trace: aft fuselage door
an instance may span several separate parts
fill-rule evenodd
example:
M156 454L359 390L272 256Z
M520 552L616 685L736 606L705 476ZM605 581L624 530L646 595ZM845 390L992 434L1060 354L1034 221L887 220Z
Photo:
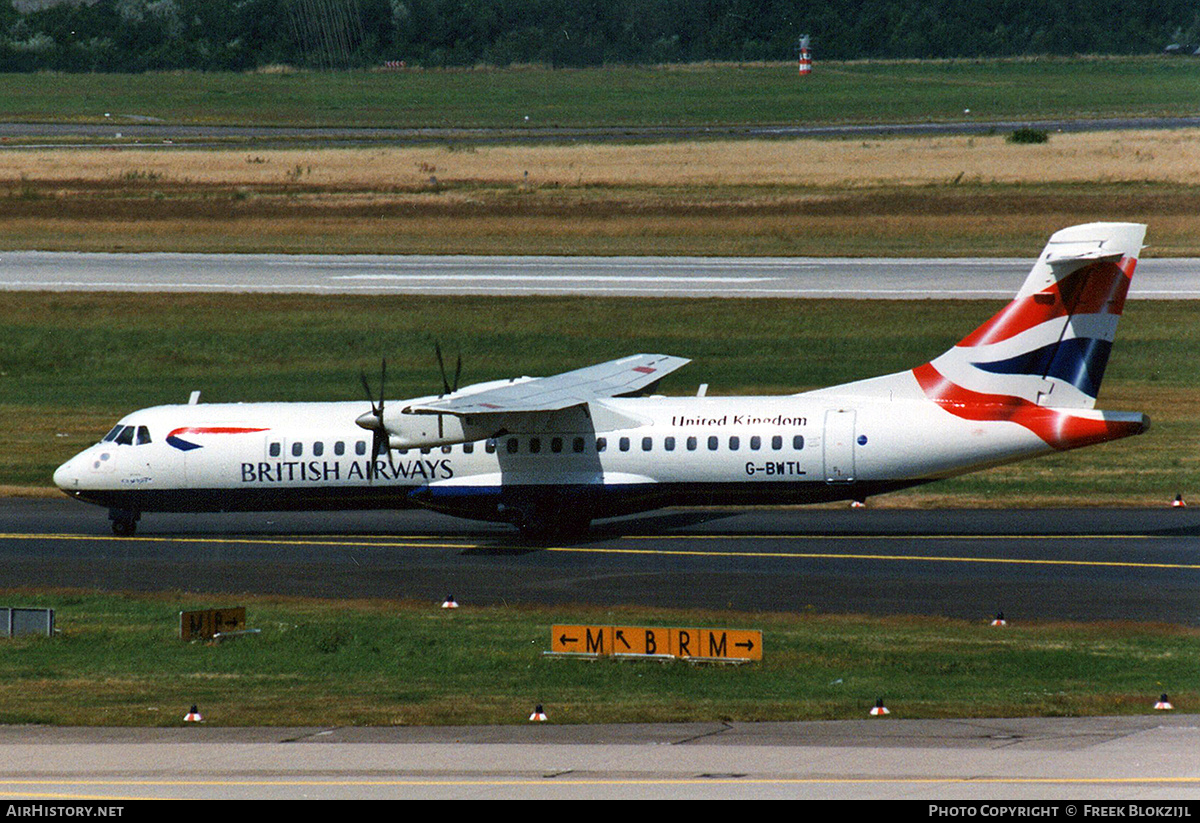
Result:
M855 426L856 414L854 410L827 410L825 417L823 443L824 468L826 483L847 483L855 480Z

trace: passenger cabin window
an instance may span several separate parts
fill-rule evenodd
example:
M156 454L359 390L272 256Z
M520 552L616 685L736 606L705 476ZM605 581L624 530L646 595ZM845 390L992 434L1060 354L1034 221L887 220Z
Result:
M463 444L463 454L472 454L474 451L474 442L468 442Z
M355 445L355 454L361 456L366 454L366 445L365 441L357 441Z
M761 449L761 437L757 436L752 436L749 441L750 449L756 451Z
M496 441L494 438L490 438L485 441L485 449L486 453L491 454L496 453Z
M739 437L735 436L731 436L729 439L729 447L731 451L737 451L740 446L740 441Z
M642 451L648 452L652 450L652 438L648 437L644 437L642 440Z
M269 444L268 453L270 457L280 457L282 453L282 447L280 442L273 442Z
M596 444L597 452L602 452L606 451L607 445L607 441L605 437L600 437L596 439Z
M798 450L802 450L804 446L804 437L801 435L795 435L793 438L793 449Z
M719 446L719 438L716 436L709 436L707 443L708 449L711 451L716 451Z
M291 452L292 456L298 457L303 455L303 444L300 442L294 442L291 448Z
M517 438L509 438L506 442L506 448L508 453L513 454L517 453L519 446Z
M337 441L334 445L334 454L337 456L343 456L345 453L345 443L342 441Z
M318 457L323 456L324 452L324 444L321 442L314 442L312 449L313 456Z
M771 448L774 450L781 450L783 446L783 438L779 435L774 435L771 440Z
M686 446L687 450L692 451L696 450L698 441L696 437L692 436L689 436L686 441Z
M664 449L667 451L672 451L675 449L676 441L675 437L669 436L664 439Z
M628 451L630 447L630 441L628 437L621 437L619 440L619 447L622 452Z

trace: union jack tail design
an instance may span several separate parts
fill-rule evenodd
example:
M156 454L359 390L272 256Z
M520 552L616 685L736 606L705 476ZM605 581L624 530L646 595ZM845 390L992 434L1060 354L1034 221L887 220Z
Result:
M1063 229L1052 236L1014 300L946 353L911 371L926 396L956 416L973 420L1008 420L1028 428L1056 449L1065 449L1139 433L1149 425L1143 415L1080 413L1094 408L1130 282L1145 235L1144 224L1094 223Z

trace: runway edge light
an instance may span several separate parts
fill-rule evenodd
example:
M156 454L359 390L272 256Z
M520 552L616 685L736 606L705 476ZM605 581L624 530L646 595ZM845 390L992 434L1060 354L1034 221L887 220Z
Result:
M1000 611L992 621L990 625L994 627L1003 627L1007 625L1004 615L1003 611Z
M534 711L529 717L529 720L535 722L543 722L547 721L547 717L541 704L537 704Z
M192 705L189 711L184 718L184 722L202 722L203 718L199 712L197 705Z
M884 706L884 702L881 696L876 702L875 706L870 711L870 716L882 716L890 714L890 711Z
M1154 709L1157 710L1172 710L1174 707L1169 701L1167 693L1163 693L1160 697L1159 701L1155 704Z
M453 595L448 595L442 603L440 608L447 609L455 609L459 607L459 605L456 601Z
M1183 498L1181 494L1177 494L1174 499L1172 503L1172 507L1177 508L1182 508L1186 507L1186 503Z

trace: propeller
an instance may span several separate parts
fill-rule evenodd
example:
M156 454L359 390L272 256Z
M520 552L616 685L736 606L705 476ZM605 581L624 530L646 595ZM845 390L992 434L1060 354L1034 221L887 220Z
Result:
M441 349L439 343L435 340L435 352L442 381L443 389L442 396L453 393L457 391L462 367L462 360L461 353L457 355L455 366L453 385L447 379L447 374Z
M457 355L455 367L453 385L448 382L443 356L439 343L435 340L435 352L442 381L443 392L440 398L457 391L461 373L462 363L461 353ZM444 415L438 414L438 430L439 436L444 436Z
M386 377L386 359L383 359L381 369L379 405L374 402L374 396L365 372L360 373L361 382L371 407L371 411L356 418L357 425L372 432L372 452L367 474L370 481L374 475L374 463L378 456L386 450L388 455L389 465L393 465L387 431L384 425L384 397Z

